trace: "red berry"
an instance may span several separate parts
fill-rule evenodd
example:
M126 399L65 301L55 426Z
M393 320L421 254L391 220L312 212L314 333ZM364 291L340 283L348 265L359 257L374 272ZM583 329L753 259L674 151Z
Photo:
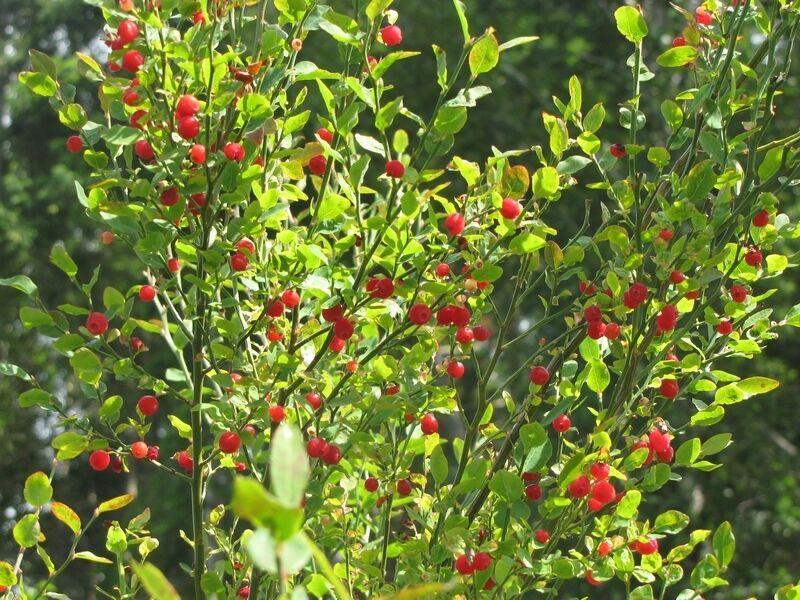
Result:
M541 544L544 544L548 542L550 538L550 534L547 530L541 529L537 529L534 535L537 542Z
M142 54L136 50L130 50L123 55L121 63L123 69L131 73L136 73L143 64L144 62L144 58Z
M734 284L730 289L730 293L731 297L734 302L741 303L745 301L748 295L747 289L742 286Z
M464 230L466 222L464 216L459 213L452 213L445 218L444 225L451 237L459 236Z
M180 467L184 469L185 471L190 472L193 470L194 463L192 458L188 451L179 451L175 457Z
M643 283L633 283L630 287L623 295L623 301L626 307L630 309L635 309L643 303L648 298L648 289Z
M447 368L447 374L454 379L459 379L464 376L465 370L465 366L459 361L449 361Z
M726 319L719 322L716 327L717 332L722 335L728 335L732 333L733 329L733 324L728 320Z
M542 495L542 490L540 485L536 483L531 483L524 488L524 493L528 500L532 501L536 501L540 499Z
M147 452L146 458L149 460L158 460L160 454L160 450L158 446L149 446Z
M548 383L550 375L548 369L543 366L535 366L530 369L529 376L531 382L536 385L542 386Z
M620 326L615 323L609 323L605 325L605 337L609 340L614 340L618 338L620 334Z
M231 256L230 261L231 268L235 271L243 271L247 269L249 265L249 261L248 257L244 253L236 252Z
M385 168L385 174L391 178L402 178L405 172L405 168L402 162L398 160L391 160L386 163Z
M152 416L158 411L159 405L158 401L156 397L152 395L146 395L139 398L137 405L138 410L145 416Z
M713 22L714 14L702 7L698 7L695 12L695 19L698 24L706 26L710 26Z
M122 98L125 105L130 106L135 106L139 102L140 96L136 91L132 89L127 89L123 94Z
M142 441L138 441L131 444L130 449L131 455L135 458L141 460L146 458L148 451L148 447L146 443Z
M626 149L624 145L620 144L612 144L610 148L610 153L616 158L623 158L626 154Z
M643 555L649 555L653 554L657 552L659 547L657 539L651 537L646 540L637 540L635 543L635 547L636 551Z
M677 285L683 282L686 278L684 274L679 271L675 270L670 273L669 278L673 284Z
M144 302L151 302L155 299L156 295L156 288L150 285L143 285L140 289L138 295L139 299Z
M74 135L67 138L66 145L69 152L73 153L77 153L81 152L84 146L83 141L81 137L77 135Z
M573 498L582 498L588 495L591 490L591 481L584 475L580 475L568 485L568 491Z
M318 410L322 405L322 399L319 393L313 392L308 392L305 397L307 403L311 406L313 410Z
M450 266L446 263L439 263L436 268L436 275L441 278L447 277L451 274L451 270Z
M333 331L335 336L339 338L347 340L354 334L354 326L350 320L345 318L341 318L333 324Z
M538 472L531 472L525 471L527 472L523 472L521 477L523 481L530 482L538 482L541 478L541 474Z
M475 570L475 569L469 557L463 554L456 558L455 563L455 568L458 573L462 575L471 575Z
M178 203L180 199L180 195L178 190L174 187L168 187L163 190L160 195L160 201L162 205L169 207L173 206Z
M490 554L483 552L479 552L474 555L472 563L475 570L478 571L483 571L489 568L491 565L492 560Z
M567 415L563 414L556 417L552 422L552 426L555 431L559 433L563 433L567 431L571 426L571 420Z
M309 440L306 445L306 449L309 456L313 458L320 458L323 454L328 444L320 438L316 437Z
M103 450L96 450L89 455L89 464L92 469L96 471L104 471L109 467L111 460L109 453Z
M592 570L587 570L586 574L585 575L585 579L590 585L594 586L598 586L602 584L603 583L594 578Z
M412 491L412 486L411 482L407 479L401 479L396 483L397 492L402 496L408 496Z
M398 25L390 25L382 28L380 31L382 40L384 44L390 47L398 45L403 41L402 31Z
M225 157L229 160L237 162L241 162L245 157L245 151L242 145L238 143L234 142L229 142L224 146L223 151Z
M126 19L126 20L121 21L117 28L117 33L118 39L122 41L123 44L127 44L135 40L139 33L139 29L137 25L134 21Z
M180 270L180 261L176 258L170 258L167 262L167 267L170 272L174 273Z
M595 483L592 489L592 498L604 505L612 501L616 498L616 491L614 487L610 482L603 480Z
M193 163L198 164L205 164L207 157L206 148L201 144L194 144L191 148L189 154L190 159Z
M91 312L88 316L85 324L86 328L92 335L97 336L101 335L107 331L108 327L108 321L105 315L100 312Z
M341 451L337 446L332 444L327 444L321 458L326 464L330 465L334 465L339 463L341 459Z
M285 306L281 300L276 299L271 303L267 309L267 313L270 317L277 318L283 315L285 310Z
M684 37L682 36L677 36L673 39L672 43L672 47L681 47L686 45L686 41Z
M184 117L193 117L200 111L200 103L198 99L192 95L181 95L177 101L175 111L177 116Z
M328 129L323 127L323 128L318 129L316 133L319 138L323 140L328 144L332 144L333 140L333 133L328 130Z
M317 175L322 175L326 172L327 168L327 160L325 156L321 155L316 155L309 160L308 166L311 173Z
M283 292L281 296L281 301L289 308L293 308L297 307L300 303L300 296L298 292L292 289Z
M379 486L378 480L374 477L367 477L364 482L364 487L367 492L373 493L378 490Z
M431 309L425 304L417 303L412 306L409 310L408 316L410 321L414 324L420 326L428 323L432 315Z
M394 292L394 284L391 279L384 277L373 277L367 282L366 289L370 294L371 297L381 299L386 299L392 296Z
M590 467L590 473L593 478L597 480L606 480L609 476L611 468L607 463L601 462L595 462Z
M238 591L238 597L242 599L246 599L249 598L250 594L250 587L248 586L242 586Z
M438 420L434 414L428 413L422 417L420 421L421 427L422 432L426 435L431 435L438 432L439 428Z
M271 421L275 423L280 423L285 419L286 413L285 408L280 405L274 405L269 407L269 410L268 410Z
M153 150L151 146L147 140L138 140L134 145L134 151L139 158L144 161L149 161L153 159L155 155Z
M587 326L587 335L592 339L596 340L601 338L605 336L606 325L601 321L592 321Z
M602 556L607 556L613 550L613 546L611 542L607 540L603 540L597 547L598 553Z
M759 249L757 248L751 248L746 252L745 257L745 261L749 266L756 267L760 267L763 257Z
M669 242L674 236L674 232L669 229L664 228L659 231L658 238L665 242Z
M341 352L344 348L346 344L346 341L340 338L334 337L329 344L329 348L332 352L337 353Z
M656 452L664 452L670 447L671 441L668 436L657 429L653 429L649 432L648 437L649 447Z
M337 321L343 317L344 313L344 307L340 304L335 305L335 306L322 310L322 316L325 321L329 323L333 323Z
M223 453L230 454L236 453L241 446L241 441L239 435L233 431L229 431L224 433L220 436L218 444L220 449Z
M505 198L502 202L502 206L500 210L501 214L505 219L514 220L522 213L522 204L513 198Z
M474 333L472 329L468 327L459 327L456 332L455 338L459 343L463 345L467 345L472 343L474 339Z
M487 327L480 325L473 327L473 332L475 340L480 341L484 341L488 339L491 335L490 331Z
M679 385L677 381L673 379L663 379L660 385L660 392L665 398L670 399L674 399L679 393L680 389Z
M176 129L179 136L186 140L191 140L198 136L200 132L200 122L195 116L188 116L186 117L182 117L178 119Z
M752 222L753 226L760 228L764 227L769 224L769 213L763 209L753 217Z

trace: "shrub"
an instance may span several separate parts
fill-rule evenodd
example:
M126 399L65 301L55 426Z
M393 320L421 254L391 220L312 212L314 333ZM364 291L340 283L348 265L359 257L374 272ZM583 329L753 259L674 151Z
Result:
M567 580L584 578L589 586L621 579L630 598L646 599L682 584L678 598L688 600L722 585L735 545L730 525L685 533L690 518L675 509L648 520L639 510L646 498L688 469L715 470L713 459L731 443L730 435L692 436L724 418L726 408L779 385L763 376L742 380L717 365L721 358L753 358L782 324L800 326L800 308L776 323L767 304L770 281L792 266L780 248L798 233L778 205L800 172L799 135L774 140L769 127L787 77L800 15L799 3L707 2L695 13L684 11L687 26L649 70L644 52L649 27L639 7L623 6L614 13L622 42L631 46L631 98L618 109L624 139L600 140L607 108L585 103L579 77L569 78L569 99L554 98L555 113L543 115L545 145L505 153L495 149L482 165L453 154L454 139L489 88L479 82L509 50L536 37L499 42L493 30L471 33L461 0L452 2L464 36L463 52L454 59L434 45L439 100L425 115L412 113L391 83L392 69L412 68L414 57L390 0L330 6L310 0L263 2L92 0L108 20L109 68L80 53L81 74L98 84L102 114L91 120L46 55L31 51L32 69L19 78L34 93L48 97L71 134L65 145L92 167L89 182L75 188L90 217L105 224L103 239L142 264L142 281L125 289L94 290L100 273L80 274L63 245L54 245L50 259L83 294L83 305L44 306L31 279L21 275L1 281L28 295L19 320L48 338L70 365L86 397L98 399L96 414L73 414L68 397L41 388L33 377L9 363L2 369L31 383L18 402L59 415L64 430L52 441L59 461L85 460L87 469L123 474L137 460L184 481L193 524L190 541L194 597L374 597L405 590L405 596L517 597L533 589L555 597ZM100 516L136 501L130 494L103 502L86 521L54 497L53 476L38 471L29 477L24 496L32 509L13 528L20 552L16 563L0 563L0 583L35 599L57 588L57 576L77 559L117 565L110 597L178 597L173 586L156 566L158 541L147 530L150 512L108 526L105 556L82 548L84 535ZM47 509L75 536L68 556L50 559L38 521ZM673 77L679 91L661 104L661 115L644 115L639 100L654 76ZM572 228L559 232L545 222L549 207L587 196ZM24 580L22 566L34 550L49 572L45 581ZM171 351L173 364L164 371L147 359L150 345ZM335 52L309 53L304 44L325 36L335 40ZM227 489L228 506L208 506L211 489ZM126 382L141 390L137 398L124 398L112 389ZM158 413L167 413L170 430L151 428ZM685 585L683 567L703 545ZM524 394L511 394L519 380L529 382Z

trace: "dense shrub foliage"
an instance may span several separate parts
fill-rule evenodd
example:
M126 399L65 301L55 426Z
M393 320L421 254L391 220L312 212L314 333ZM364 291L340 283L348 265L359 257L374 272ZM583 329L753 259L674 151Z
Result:
M536 37L499 41L493 30L471 32L461 0L441 4L458 15L464 48L456 58L434 45L439 100L424 115L411 112L392 83L392 71L412 68L417 53L403 41L402 16L390 2L94 0L108 22L108 67L81 53L77 59L82 75L96 83L103 114L88 116L46 55L31 51L31 68L19 78L33 93L46 96L71 134L64 150L82 154L92 173L75 189L89 216L106 226L103 241L142 266L141 281L97 290L98 271L83 274L61 244L49 256L85 301L45 307L31 278L20 276L0 281L27 295L19 320L52 341L53 350L65 358L97 411L78 414L64 396L12 364L1 371L31 383L18 402L59 415L64 431L52 441L58 461L83 460L87 468L120 478L136 461L184 481L193 528L183 539L157 540L147 528L158 507L141 507L130 520L107 521L106 548L86 548L85 531L136 501L132 494L106 500L89 516L55 500L52 473L34 472L24 486L29 511L13 527L19 556L0 565L0 584L22 598L58 597L58 575L79 559L110 565L102 594L110 598L178 597L158 566L158 544L186 544L186 568L197 598L516 597L535 590L554 598L567 580L583 579L585 587L623 584L628 597L692 599L722 585L736 545L730 526L688 532L689 517L675 509L652 520L638 518L641 502L686 470L711 471L732 437L701 431L725 418L725 407L774 389L779 383L766 377L741 378L718 367L720 358L751 358L786 324L800 327L800 309L773 320L770 281L792 266L781 245L799 234L779 204L800 173L800 134L777 140L770 128L787 75L800 17L800 2L709 1L685 14L686 28L652 61L643 53L648 25L640 7L621 6L615 14L620 43L630 45L631 97L616 111L626 139L602 139L612 108L586 102L577 75L543 120L544 146L503 152L493 147L482 164L451 155L452 142L489 89L480 80L509 52ZM586 190L572 229L558 231L546 222L548 208L574 189ZM655 76L673 78L678 92L650 116L640 110L640 97ZM639 132L659 118L671 133L659 146L641 146ZM302 47L311 35L334 38L337 53L312 57ZM170 350L173 366L159 373L148 364L149 345ZM45 535L75 539L67 556L49 557ZM40 560L50 575L43 581L25 578L25 563ZM123 398L114 388L128 379L141 390L139 398ZM529 381L528 394L513 397L506 389L519 379ZM463 386L475 388L478 406L463 405ZM168 413L169 431L150 427L157 413ZM761 40L749 54L739 47L743 37ZM519 352L529 339L539 339L534 353ZM231 502L214 506L207 499L221 494ZM794 598L800 590L786 587L777 597ZM39 523L47 512L62 523ZM497 377L501 361L513 375ZM509 296L492 295L503 284Z

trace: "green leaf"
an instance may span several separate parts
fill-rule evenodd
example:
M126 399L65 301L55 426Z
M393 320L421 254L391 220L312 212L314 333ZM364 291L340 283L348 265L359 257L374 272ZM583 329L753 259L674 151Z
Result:
M25 381L30 381L31 377L26 371L17 365L9 363L0 362L0 375L7 376L13 376Z
M726 405L739 403L753 396L769 392L779 386L779 382L770 378L760 377L753 377L741 381L728 384L718 389L715 393L714 404L719 405Z
M76 457L85 451L88 446L88 440L83 436L75 432L65 432L55 437L51 443L52 447L58 450L56 457L59 460L70 460Z
M18 77L19 81L35 94L45 97L51 97L56 95L57 91L57 84L50 76L44 73L30 72L21 72Z
M463 36L464 44L468 43L471 37L469 31L464 4L463 0L453 0L453 4L456 11L459 22L462 32Z
M65 273L71 278L74 278L78 271L77 265L72 259L61 242L57 242L53 247L50 254L50 261Z
M51 505L51 512L54 517L70 528L74 534L78 534L81 529L81 522L80 518L74 510L67 505L60 502L53 502Z
M13 529L13 537L17 544L24 548L29 548L34 546L38 541L41 531L37 515L33 514L28 514L21 518L16 524Z
M46 391L39 388L34 388L22 393L18 398L18 403L21 408L26 408L34 406L38 406L42 408L47 408L52 406L53 402L53 398L51 394Z
M23 306L19 310L20 320L27 329L42 327L46 327L54 325L53 318L46 312L40 309Z
M402 108L403 106L402 97L399 97L381 107L376 116L375 122L375 126L379 131L383 131L390 127L395 118Z
M539 40L541 38L538 36L520 36L503 43L499 47L499 51L502 52L518 46L525 45Z
M99 410L99 416L103 421L111 423L116 422L119 417L120 411L123 405L123 398L118 395L113 395L104 400Z
M553 167L543 167L534 172L532 179L532 185L534 198L552 198L558 193L559 177L557 170Z
M61 123L67 127L76 131L80 131L87 122L88 119L82 106L75 103L66 104L59 109L58 116Z
M619 8L615 12L615 18L618 31L627 39L633 43L639 43L648 35L648 28L640 9L630 6L624 6Z
M642 498L641 492L637 490L629 490L617 505L616 514L623 519L631 519L637 514L639 505Z
M90 551L81 551L75 553L74 557L78 559L99 564L113 564L113 561L107 558L99 556Z
M257 525L268 526L278 540L287 539L301 529L303 520L303 511L299 508L287 508L271 495L266 490L261 484L253 479L237 477L234 482L231 509L237 515Z
M70 359L70 363L77 377L90 385L95 386L99 382L103 372L102 364L97 356L90 350L84 347L77 350Z
M106 287L103 292L103 304L110 313L115 313L124 307L126 301L124 295L113 287Z
M654 600L654 593L651 585L645 585L636 588L631 591L626 600Z
M667 68L681 67L694 61L698 58L699 54L695 47L686 45L688 46L674 47L667 50L657 57L657 63L661 66Z
M501 470L494 473L489 483L489 489L496 494L510 503L519 499L523 493L524 489L522 479L516 474L506 470Z
M0 584L7 587L11 587L17 583L17 578L14 572L12 565L4 561L0 561Z
M702 445L701 451L703 457L712 456L726 449L732 442L732 433L721 433L713 436L707 440Z
M449 467L448 462L440 445L436 445L431 453L429 460L430 462L430 471L436 484L441 485L447 478L449 471Z
M293 425L282 423L273 434L270 452L270 469L272 490L279 501L289 508L296 508L300 506L310 474L310 468L308 457L302 437L298 429Z
M192 430L191 425L183 421L175 415L168 415L168 419L173 427L175 428L181 438L192 440Z
M56 80L57 75L56 66L52 58L46 54L40 51L31 48L28 52L32 67L34 72L44 73Z
M598 103L593 106L585 116L583 122L584 130L590 133L593 133L600 129L605 119L606 113L602 103Z
M37 286L28 276L18 275L8 278L0 279L0 286L11 287L31 296L37 293Z
M343 214L350 206L350 201L346 198L340 195L332 193L327 193L323 199L318 209L317 216L320 221L332 220Z
M654 532L673 535L683 530L688 525L690 520L687 515L676 510L668 510L657 517L653 525Z
M594 360L589 362L588 368L587 387L596 393L600 394L606 389L610 382L610 374L608 368L605 363L599 360Z
M493 33L489 33L479 39L471 49L469 54L468 61L471 73L473 77L491 71L498 64L500 51L498 42Z
M53 488L47 475L43 471L39 471L32 474L26 479L23 492L26 502L31 505L38 508L44 505L51 500L53 493Z
M713 535L712 542L714 553L721 567L725 568L731 561L734 555L735 549L735 538L730 523L726 521L719 526Z
M131 566L146 591L152 600L180 600L180 596L172 585L161 571L151 563L139 563L135 561L131 561Z
M710 160L706 160L694 166L689 172L683 182L684 189L687 200L692 201L700 201L705 200L713 189L716 182L716 176L713 171L714 163Z
M522 233L514 238L509 245L509 249L516 254L529 254L537 251L546 246L546 241L542 238L532 233Z
M125 495L118 496L103 502L96 509L97 514L101 514L121 509L133 502L135 498L135 494L123 494Z

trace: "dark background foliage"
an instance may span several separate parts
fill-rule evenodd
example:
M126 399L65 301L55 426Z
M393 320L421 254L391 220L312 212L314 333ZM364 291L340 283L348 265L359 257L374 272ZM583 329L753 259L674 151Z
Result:
M78 80L71 54L77 50L94 54L101 49L98 37L102 22L98 13L78 0L3 0L0 21L4 47L0 57L0 278L23 272L36 279L46 304L68 303L71 291L46 258L56 240L64 240L84 277L101 264L100 290L108 281L123 289L138 281L135 258L121 246L101 246L97 229L76 202L73 179L80 179L86 164L63 149L67 133L43 99L28 94L16 82L16 74L26 66L29 47L59 57L59 71L78 86L78 99L86 106L96 105L90 88ZM724 466L711 473L689 473L648 500L648 511L678 508L691 516L694 528L712 528L726 518L734 524L739 550L730 572L732 587L718 592L715 598L767 597L777 586L796 581L800 570L800 486L798 409L800 337L788 330L758 361L727 366L740 375L759 373L782 381L779 390L731 408L725 420L710 433L730 431L735 443L723 454ZM611 15L619 0L473 0L469 3L474 32L493 25L501 40L521 35L540 34L541 41L505 54L500 67L490 75L493 94L483 99L456 143L459 154L475 161L488 154L493 146L509 150L542 143L541 112L551 110L553 95L564 96L568 76L579 73L587 105L603 100L609 111L628 94L627 46L619 41ZM57 465L56 496L86 516L99 499L134 490L153 511L153 532L162 542L153 559L174 576L188 551L177 531L189 528L188 489L146 465L125 477L92 473L81 460ZM11 561L17 553L10 531L24 503L21 492L25 477L36 469L51 469L50 439L59 432L34 409L19 410L15 400L21 388L17 379L0 379L0 556ZM422 56L393 71L391 82L404 90L412 111L435 102L434 63L429 47L433 41L455 56L460 36L448 1L398 1L407 48L423 50ZM8 288L0 288L0 361L19 364L70 405L91 410L97 405L85 397L43 340L24 330L17 319L19 295ZM681 17L664 2L643 2L652 33L645 51L652 59L681 27ZM650 117L644 136L657 141L662 134L657 106L676 83L665 73L644 85L643 107ZM786 135L796 130L800 86L793 80L779 103L778 123ZM88 567L65 574L59 584L76 598L92 598L90 581L103 575ZM566 197L560 204L562 222L583 218L584 197ZM780 316L798 295L798 273L782 280ZM156 438L161 437L162 457L177 450L164 424L156 421ZM591 598L619 598L620 590L611 584L591 591ZM65 552L53 526L48 548L57 558ZM796 216L800 198L782 197L783 210ZM105 534L98 529L88 542L102 549ZM622 132L609 123L604 131L606 143ZM138 397L135 389L119 389L130 405ZM166 361L154 348L150 362ZM309 59L327 62L314 56L314 44L308 45ZM572 591L587 594L585 585ZM679 2L694 9L694 2Z

